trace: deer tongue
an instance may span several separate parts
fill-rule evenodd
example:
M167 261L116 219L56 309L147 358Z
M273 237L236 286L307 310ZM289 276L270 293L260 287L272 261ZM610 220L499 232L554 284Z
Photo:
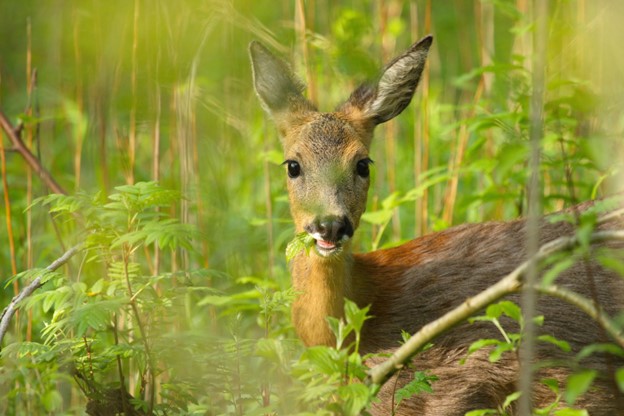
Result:
M332 242L319 239L316 242L319 247L326 250L330 250L336 248L336 245L333 243Z

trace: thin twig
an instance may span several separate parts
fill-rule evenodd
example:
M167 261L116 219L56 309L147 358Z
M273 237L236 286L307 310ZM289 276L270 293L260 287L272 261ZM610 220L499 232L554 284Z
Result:
M4 113L0 109L0 127L6 133L13 145L13 148L20 153L27 163L38 175L43 181L54 193L63 194L67 194L63 187L57 183L51 175L42 165L35 155L27 147L20 137L17 130L12 125Z
M594 301L567 289L556 285L544 286L535 285L535 290L543 294L549 295L560 299L570 304L575 306L584 312L597 322L598 322L603 329L615 340L617 344L624 348L624 330L616 325L609 317L609 315L598 305L596 307Z
M72 247L60 257L44 269L44 271L27 286L22 289L19 294L15 296L4 310L0 318L0 348L4 336L7 330L11 320L17 309L17 305L23 300L29 296L42 285L41 281L45 274L55 271L63 265L82 248L82 243Z
M571 249L578 244L577 236L567 236L559 238L541 246L539 250L534 257L524 262L511 272L496 283L473 297L468 299L459 306L444 315L438 319L424 326L399 348L386 361L369 369L367 381L374 384L381 384L404 365L409 359L428 343L444 332L465 320L488 305L507 295L518 291L522 286L521 280L532 261L537 262L542 260L556 252ZM618 343L623 335L611 325L609 319L598 309L592 306L593 310L586 305L579 301L580 297L572 299L578 303L570 302L574 305L583 304L581 309L593 317L592 313L603 318L596 320L608 333L612 334ZM624 241L624 230L594 232L589 240L593 243L620 240ZM565 291L560 297L564 300L571 299Z

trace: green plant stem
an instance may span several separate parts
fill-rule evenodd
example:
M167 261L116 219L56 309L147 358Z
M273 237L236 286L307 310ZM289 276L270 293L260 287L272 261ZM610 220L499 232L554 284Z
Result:
M120 355L116 353L116 359L118 372L120 383L121 396L122 408L125 415L129 414L129 407L127 402L127 398L125 394L126 390L125 383L125 378L123 372L123 368ZM113 318L113 331L115 343L116 346L119 345L119 338L117 326L118 319L116 313Z
M149 390L150 398L148 405L148 415L153 414L153 409L155 401L155 367L149 343L147 339L147 335L144 324L141 318L139 309L133 293L128 271L129 253L133 251L129 249L124 251L124 273L130 300L129 302L141 333L141 339L145 349L145 353L147 357L147 362L150 381L148 386Z
M504 329L501 325L498 319L494 318L492 322L501 333L508 344L511 344L512 342Z

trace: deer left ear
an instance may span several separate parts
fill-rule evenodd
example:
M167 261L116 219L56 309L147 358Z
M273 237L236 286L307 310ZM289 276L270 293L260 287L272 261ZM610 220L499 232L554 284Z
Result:
M310 111L315 111L314 107L302 94L305 87L304 83L297 78L285 62L274 56L266 47L255 41L249 45L249 52L252 65L252 72L255 89L266 111L271 114L282 136L289 126L295 123L298 117Z
M430 35L423 38L414 44L403 54L399 56L387 65L375 87L362 86L354 91L347 102L339 109L346 113L356 114L361 120L376 125L387 121L399 115L409 104L414 94L424 68L429 49L434 38Z

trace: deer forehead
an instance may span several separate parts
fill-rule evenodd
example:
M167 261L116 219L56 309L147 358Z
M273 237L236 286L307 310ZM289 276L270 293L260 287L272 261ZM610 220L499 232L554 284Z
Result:
M290 131L285 140L285 154L288 159L296 160L303 165L318 166L326 165L343 166L351 165L353 161L367 157L368 150L357 131L350 122L337 113L317 113L300 125Z

